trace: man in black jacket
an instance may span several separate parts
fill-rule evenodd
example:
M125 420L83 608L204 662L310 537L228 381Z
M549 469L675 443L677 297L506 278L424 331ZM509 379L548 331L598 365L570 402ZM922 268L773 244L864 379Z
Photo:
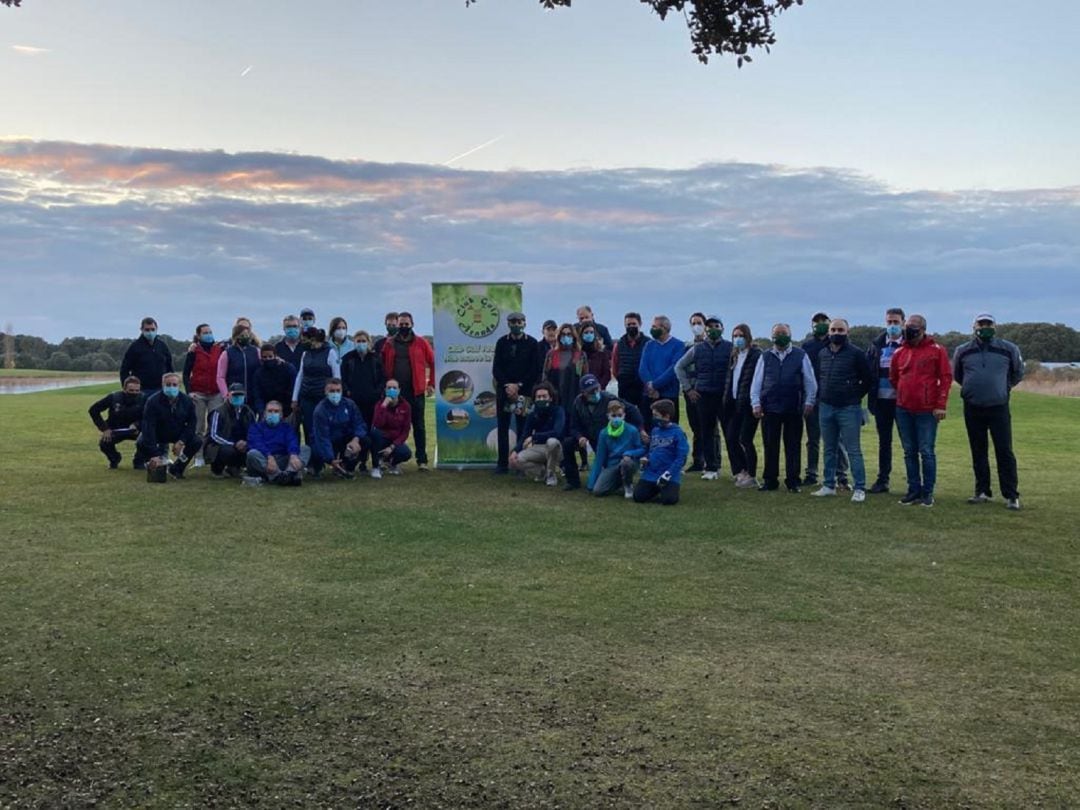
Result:
M492 369L496 398L498 456L495 474L507 474L510 449L509 436L510 424L513 417L515 435L521 440L525 419L524 397L530 393L539 379L539 369L536 363L538 351L538 340L525 332L526 318L522 312L512 312L507 317L509 334L501 336L496 343Z
M157 323L151 316L142 319L140 336L130 344L121 363L120 374L121 385L129 376L135 376L140 380L143 393L148 396L160 389L162 375L174 370L171 352L165 342L157 337Z
M170 372L162 376L161 389L148 398L144 409L141 433L138 440L139 447L148 458L148 466L157 467L168 463L168 455L171 448L176 460L168 466L168 472L173 478L181 479L189 461L203 445L196 433L196 421L194 405L189 397L180 391L180 375Z
M576 452L591 445L594 450L598 446L600 431L607 426L608 404L621 399L601 389L598 377L587 373L580 381L580 393L567 409L567 431L563 443L563 468L566 481L563 489L569 491L581 488L580 472L576 463ZM624 402L626 424L641 433L643 443L648 443L648 434L644 432L641 412L634 404Z
M819 353L818 368L818 409L825 454L822 487L812 494L816 496L836 496L836 483L841 441L848 454L854 486L851 502L858 503L865 502L866 484L865 467L861 450L860 431L863 423L862 398L876 383L876 378L871 372L866 353L849 342L847 320L835 319L830 322L828 346Z
M808 486L818 484L818 472L821 444L820 418L817 403L814 408L805 418L806 452L806 467L802 483ZM820 354L829 344L830 317L825 312L817 312L812 316L811 323L812 336L802 344L802 349L806 352L815 374L815 379L820 384L820 373L819 362ZM837 487L842 490L848 490L848 481L847 472L849 464L843 442L841 440L837 470Z
M227 470L231 478L239 477L240 471L246 464L248 448L248 431L256 419L255 413L247 404L246 392L243 384L235 383L229 386L227 401L211 414L208 438L204 454L211 467L212 476L220 478Z
M131 376L125 380L122 390L110 393L89 407L89 415L100 432L99 448L109 461L109 469L117 469L123 457L115 447L119 443L128 440L138 440L145 401L141 391L140 381L137 377ZM134 469L144 469L144 456L138 447L133 460ZM101 417L103 413L107 413L106 419Z

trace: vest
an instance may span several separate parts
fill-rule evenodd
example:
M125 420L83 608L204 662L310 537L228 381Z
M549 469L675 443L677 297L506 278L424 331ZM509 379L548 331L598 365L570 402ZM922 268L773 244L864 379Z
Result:
M321 399L325 394L326 381L332 377L332 370L329 360L331 348L325 343L320 349L309 349L304 352L301 362L303 376L301 384L300 394L302 398L311 399Z
M618 340L618 367L615 371L616 379L621 383L629 383L634 384L639 382L638 370L642 352L645 345L652 339L647 336L639 335L636 346L631 346L625 335Z
M237 383L243 384L247 393L253 392L254 374L259 366L260 361L258 348L251 345L242 347L230 344L226 350L227 359L226 376L226 382L227 386Z
M222 351L222 345L215 344L208 350L198 346L194 349L194 361L190 377L190 393L196 393L208 395L218 394L217 382L216 378L218 361Z
M764 372L761 393L761 406L766 413L779 414L789 414L798 412L803 404L803 360L806 352L794 346L782 362L771 350L764 353Z
M695 345L693 357L696 381L695 390L701 393L723 393L733 344L725 340L720 340L715 345L708 341L703 341Z

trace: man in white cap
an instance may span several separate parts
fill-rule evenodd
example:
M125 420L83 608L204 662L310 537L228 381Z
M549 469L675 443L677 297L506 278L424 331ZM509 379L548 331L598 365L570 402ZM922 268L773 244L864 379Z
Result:
M974 338L958 347L953 355L953 377L960 386L975 478L975 492L967 503L978 504L990 501L992 497L990 478L988 433L994 447L1000 489L1009 510L1020 510L1017 464L1012 447L1011 417L1009 403L1011 390L1023 379L1024 365L1019 348L1013 343L996 337L995 319L990 313L978 313L973 322Z

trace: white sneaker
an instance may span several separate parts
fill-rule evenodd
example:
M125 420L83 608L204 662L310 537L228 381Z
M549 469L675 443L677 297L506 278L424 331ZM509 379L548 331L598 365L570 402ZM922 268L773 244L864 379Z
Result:
M736 486L740 488L752 488L756 489L759 485L758 480L754 477L747 475L740 481L736 481Z
M205 463L204 459L201 457L197 457L194 461L193 466L196 468L200 468L204 467Z
M553 487L557 485L557 480L556 476L552 474L547 476L545 482L546 486Z
M710 481L717 480L719 476L718 472L714 471L707 471L702 474L701 479Z
M382 472L378 465L372 467L370 473L370 477L374 479L382 479Z
M866 498L866 493L864 489L857 488L853 492L851 498L851 502L856 503L863 503Z
M624 498L629 500L633 500L633 488L629 485L624 485Z
M391 475L401 475L401 471L396 463L395 465L390 465L387 470L387 473Z
M816 497L836 496L836 489L832 487L822 486L821 488L811 494Z

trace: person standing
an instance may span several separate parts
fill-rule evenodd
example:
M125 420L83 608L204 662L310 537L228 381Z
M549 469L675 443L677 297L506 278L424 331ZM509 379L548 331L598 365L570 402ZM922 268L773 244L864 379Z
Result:
M854 486L851 502L864 503L866 495L866 479L860 433L863 422L862 397L877 384L871 370L866 353L849 342L849 324L844 318L833 319L830 325L828 347L819 353L817 402L825 454L822 485L813 496L836 496L837 469L841 443L847 449Z
M382 358L383 348L387 340L391 339L397 334L398 328L398 312L388 312L384 317L384 325L385 333L376 339L372 349L376 357Z
M919 503L927 507L934 506L934 489L936 482L936 437L939 423L945 419L952 374L948 353L926 331L926 319L914 313L906 319L903 345L894 352L890 368L890 380L897 393L896 419L904 452L907 480L907 492L900 502L903 506Z
M722 431L726 423L724 403L725 399L725 388L733 347L732 343L723 339L723 323L717 315L703 317L704 332L702 341L694 343L676 365L676 374L688 403L693 405L696 413L695 444L700 442L704 463L703 480L718 480L720 467L718 429ZM692 381L688 369L693 366L694 374Z
M342 364L342 378L345 396L353 401L360 410L366 424L374 425L375 408L384 395L384 374L381 361L371 348L372 344L370 334L361 329L354 336L354 350L348 354ZM362 472L366 469L367 457L367 448L363 449L358 469Z
M754 415L750 397L751 384L761 351L754 343L750 327L746 324L737 324L732 333L733 350L725 386L725 410L728 415L728 426L726 439L730 466L735 476L736 486L740 488L755 488L759 485L757 479L757 453L754 441L759 421Z
M661 398L670 400L675 407L670 420L677 424L679 420L679 409L678 400L679 386L675 371L675 365L685 352L685 344L671 335L671 322L667 316L659 315L654 317L650 331L652 339L643 348L639 365L639 377L643 385L642 416L646 416L646 429L651 429L650 422L653 404Z
M340 316L336 316L330 320L328 332L328 341L333 349L337 352L339 361L343 363L347 355L353 351L355 344L349 334L349 329L348 324L345 318Z
M341 373L340 363L336 353L325 341L325 332L321 329L313 327L303 333L305 349L302 355L292 394L292 412L299 415L304 431L304 442L314 449L313 418L314 410L324 398L326 385L329 380L335 378L340 379Z
M549 319L543 322L541 336L538 340L537 349L537 380L542 379L545 360L549 351L556 349L559 345L558 335L559 333L559 326L556 321Z
M804 417L815 409L817 390L816 378L809 358L803 349L791 346L791 330L789 324L779 323L772 328L772 347L758 358L751 384L750 397L754 416L761 420L765 456L762 482L758 491L771 491L779 488L779 460L781 441L784 448L786 473L785 484L790 493L800 492L800 474L802 430Z
M393 338L386 341L382 350L384 373L391 375L400 384L402 400L409 406L412 422L412 433L414 438L417 466L421 472L429 471L426 446L425 399L433 394L435 389L435 361L433 349L426 339L414 333L414 322L411 313L402 311L398 314L397 331Z
M802 482L808 486L818 484L818 469L820 457L821 439L820 418L818 408L820 404L816 403L813 411L805 417L806 453L806 467ZM819 355L829 344L830 317L825 312L817 312L812 316L811 323L812 336L802 344L803 350L807 353L814 371L816 381L820 384ZM849 487L847 475L848 463L846 451L841 442L837 473L837 488L845 492Z
M874 417L878 441L878 472L875 482L867 492L871 494L881 494L889 492L893 453L893 437L896 415L896 392L889 378L889 371L893 355L902 342L905 313L901 308L889 308L885 314L885 328L868 349L868 358L872 370L877 374L877 384L868 392L867 401L868 409Z
M304 330L311 329L316 327L316 316L314 311L310 307L305 307L300 310L300 319L301 333L302 335Z
M142 392L147 397L161 388L162 375L173 372L173 360L170 350L163 340L158 337L158 325L153 317L144 317L140 325L140 336L130 344L123 357L120 369L120 381L122 386L127 377L134 376L140 380Z
M285 412L285 418L288 419L291 413L290 405L297 372L295 368L278 354L275 347L266 342L260 349L260 364L254 375L253 391L249 392L249 402L254 412L262 415L268 402L277 401Z
M628 312L624 317L624 335L617 341L612 350L611 368L618 385L618 396L625 402L639 404L643 401L644 389L639 373L639 369L642 351L651 338L641 333L642 318L638 312Z
M1024 364L1019 348L1013 343L997 337L995 319L990 313L980 313L974 319L973 326L975 337L957 348L952 359L954 380L961 386L966 431L968 436L975 479L975 493L968 503L979 504L990 501L992 497L988 434L993 443L1000 489L1009 510L1020 510L1017 464L1012 445L1010 402L1011 390L1023 380Z
M218 388L217 379L217 366L225 346L216 342L212 328L207 324L199 324L186 357L182 377L185 391L193 402L196 412L196 431L203 443L203 448L195 460L195 467L202 467L202 456L205 454L209 415L223 404L223 399Z
M611 380L612 374L610 346L604 340L598 330L596 325L591 322L586 322L579 325L579 332L582 348L586 356L588 365L588 371L599 379L602 388L606 389Z
M588 373L587 359L581 349L580 342L574 327L567 322L558 327L558 346L547 353L542 371L542 379L550 384L557 394L556 398L559 403L564 403L569 415L570 405L578 394L581 379Z
M293 315L288 315L283 320L283 339L275 344L274 349L277 356L293 366L294 370L299 368L300 358L303 352L303 346L301 342L301 332L300 319ZM281 405L287 405L283 401Z
M691 398L687 395L694 389L695 369L692 350L705 340L705 313L695 312L689 317L689 326L693 337L685 343L686 351L676 365L676 374L682 390L686 419L690 429L691 439L691 464L685 472L705 472L704 447L699 423L698 398ZM680 375L679 368L680 363L683 370Z
M510 427L513 422L515 436L520 444L527 419L519 402L532 391L538 380L540 369L537 364L538 341L526 332L526 316L520 312L512 312L507 317L508 334L501 336L496 342L492 367L492 377L495 385L497 429L497 462L495 474L505 474L509 471L510 448Z
M100 432L99 448L109 461L109 469L116 470L122 461L122 456L116 448L117 443L129 440L136 441L139 435L145 400L141 392L141 383L137 377L131 376L125 380L122 389L111 393L91 405L88 410L91 419ZM144 467L145 459L137 446L133 462L133 468L138 470ZM103 412L107 416L102 418Z
M588 305L583 305L578 307L576 311L577 323L577 331L580 332L585 323L592 323L595 327L599 338L603 340L604 345L610 347L612 344L612 339L608 328L604 325L596 322L592 308Z
M242 385L245 392L253 390L255 373L260 364L260 351L254 344L250 327L241 322L233 327L230 343L219 356L217 368L217 386L223 402L228 396L229 387L234 384Z

